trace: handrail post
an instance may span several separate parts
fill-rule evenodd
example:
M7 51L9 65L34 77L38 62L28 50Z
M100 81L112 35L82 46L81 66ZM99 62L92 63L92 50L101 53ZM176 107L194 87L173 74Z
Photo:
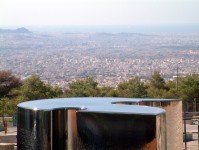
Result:
M199 148L199 119L198 121L198 150Z
M186 119L184 117L184 133L185 137L184 135L185 140L184 138L185 146L185 150L187 150L187 146L186 137Z

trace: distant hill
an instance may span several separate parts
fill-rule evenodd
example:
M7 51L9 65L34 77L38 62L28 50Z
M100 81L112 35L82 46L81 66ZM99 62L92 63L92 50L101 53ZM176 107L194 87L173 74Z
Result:
M20 28L15 29L11 30L13 29L0 29L0 33L33 33L31 32L27 29L23 27Z

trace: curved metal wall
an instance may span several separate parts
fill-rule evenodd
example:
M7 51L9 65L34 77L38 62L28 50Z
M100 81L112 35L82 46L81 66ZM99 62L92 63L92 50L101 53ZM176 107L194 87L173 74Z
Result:
M183 140L182 117L182 101L178 100L174 100L162 99L158 100L154 99L142 99L142 100L135 102L128 101L122 102L122 101L114 103L116 104L135 105L140 105L157 107L162 108L165 110L166 110L166 119L167 137L167 149L170 150L179 150L183 149Z
M41 149L45 150L51 149L51 137L52 139L51 132L51 113L50 111L36 110L31 110L22 108L18 108L17 121L17 148L20 150L32 150Z
M49 150L53 149L55 150L76 149L77 142L76 121L76 110L69 109L58 109L50 111L40 110L33 110L21 108L18 107L18 115L17 136L17 146L19 150Z
M108 149L119 150L123 149L128 150L139 150L166 149L165 145L165 136L164 138L165 127L162 121L160 120L164 120L164 116L157 116L161 118L159 121L155 116L141 115L137 114L133 115L119 114L115 114L93 113L84 113L78 112L77 115L78 142L78 149L91 150L97 150L95 149L104 150ZM157 129L156 124L160 124L159 125ZM157 138L156 134L160 136Z
M75 110L55 110L51 111L31 110L25 110L18 107L18 132L17 143L18 149L23 150L58 150L56 149L63 150L67 149L72 150L80 149L78 150L115 149L113 150L128 149L137 150L141 149L143 150L154 149L166 149L165 138L165 121L163 121L166 115L153 116L155 115L141 115L137 114L133 115L119 114L112 114L76 112Z
M18 105L17 136L17 145L19 150L64 150L94 150L98 149L103 150L107 149L148 150L156 149L159 150L167 150L166 125L166 118L164 110L146 106L132 106L116 105L110 104L110 106L115 107L115 111L107 109L105 112L100 110L104 107L98 105L94 107L92 103L89 108L82 110L76 106L67 108L62 107L50 109L40 109L32 107L26 108L22 105ZM45 104L51 103L54 100L46 100ZM27 102L31 106L34 102ZM131 111L124 111L126 107ZM117 111L118 107L122 110ZM59 99L57 99L57 103L59 103ZM36 102L40 105L40 101ZM69 99L65 100L69 102ZM113 100L109 101L112 103Z
M149 106L158 107L162 108L166 110L166 119L167 137L167 146L168 150L179 150L183 149L183 139L182 118L182 103L180 100L170 101L163 101L165 100L160 101L156 101L150 100L152 101L144 101L139 103L140 105L144 105Z

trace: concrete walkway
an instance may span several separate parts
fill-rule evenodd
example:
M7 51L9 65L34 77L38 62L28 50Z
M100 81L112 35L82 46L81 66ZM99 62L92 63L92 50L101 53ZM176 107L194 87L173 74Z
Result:
M0 150L16 150L17 148L17 137L16 139L17 131L17 127L9 126L7 132L7 134L5 134L5 131L1 131L0 134Z
M199 150L198 143L198 132L197 134L198 130L198 125L191 125L187 124L186 127L187 133L192 133L192 140L188 141L187 142L187 150ZM185 148L185 143L183 143L184 145L184 150Z
M17 136L17 127L11 126L9 126L7 132L7 134L5 134L5 131L1 131L0 134L0 143L17 143L16 134Z

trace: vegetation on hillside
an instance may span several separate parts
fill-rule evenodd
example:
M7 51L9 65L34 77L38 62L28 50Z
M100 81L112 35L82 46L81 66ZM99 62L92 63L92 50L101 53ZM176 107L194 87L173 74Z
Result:
M29 77L22 81L21 79L16 76L10 71L0 71L0 116L13 116L16 112L16 108L18 103L25 101L43 99L65 97L116 97L139 98L179 98L184 101L192 102L199 99L199 75L187 75L187 77L179 78L178 87L175 80L166 82L159 72L155 71L151 77L150 82L141 82L141 79L138 77L134 77L128 81L122 82L118 84L117 88L109 87L110 86L99 87L97 82L93 79L95 78L88 77L82 80L77 80L70 83L68 88L62 89L59 87L55 87L42 81L39 76L33 75Z

